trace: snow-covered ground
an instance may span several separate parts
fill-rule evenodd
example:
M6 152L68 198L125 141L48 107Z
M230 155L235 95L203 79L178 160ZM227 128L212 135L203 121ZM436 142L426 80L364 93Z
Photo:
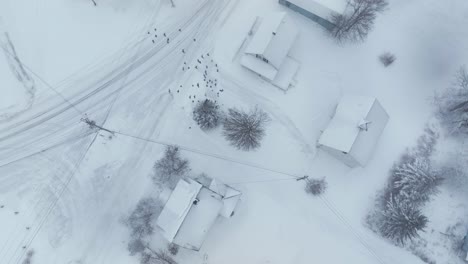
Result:
M468 21L468 2L456 0L445 3L436 0L390 1L389 10L377 18L377 25L364 44L338 46L317 24L279 5L273 0L175 0L176 6L172 8L169 1L99 1L95 8L90 1L41 1L8 0L0 2L0 15L19 56L36 83L34 100L29 110L0 123L0 238L0 263L20 263L28 249L35 249L34 263L138 263L127 251L128 232L120 220L145 195L157 196L150 180L153 162L160 157L164 146L137 138L180 145L191 164L193 173L206 173L243 191L241 203L234 218L219 220L209 234L200 252L178 255L180 263L363 263L423 263L407 250L393 246L367 229L363 223L377 191L383 187L390 167L404 149L414 143L433 113L430 99L435 90L446 87L455 69L468 60L468 37L462 28ZM390 115L390 120L368 167L351 169L314 146L340 96L346 93L376 96ZM278 10L287 11L302 32L290 55L301 63L296 86L285 93L239 65L239 50L255 16ZM249 108L257 105L271 116L267 134L259 150L245 153L229 146L217 130L203 133L191 118L192 100L205 97L195 84L202 81L202 72L194 65L205 66L223 89L218 99L223 107ZM27 99L2 56L0 74L2 94L0 110L20 105ZM329 188L324 198L312 198L303 191L304 184L288 174L327 179ZM90 130L81 120L85 113L99 124L119 132L114 135ZM384 51L396 53L397 61L385 69L376 58Z

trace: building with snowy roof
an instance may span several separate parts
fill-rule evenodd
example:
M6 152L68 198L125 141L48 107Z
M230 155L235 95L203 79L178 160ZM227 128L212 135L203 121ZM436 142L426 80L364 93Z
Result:
M170 242L185 248L198 251L201 247L210 229L214 224L220 215L227 218L231 218L242 193L229 186L208 177L205 177L200 180L184 179L180 180L170 196L156 222L156 224L164 238Z
M378 141L389 119L388 114L376 98L361 96L354 96L348 95L341 98L336 109L334 116L320 137L318 143L321 148L351 167L364 166L371 157Z
M286 14L284 11L279 13L274 13L264 17L257 17L254 25L251 31L252 37L248 43L241 60L241 65L251 70L281 89L286 90L291 86L299 68L299 63L288 55L290 50L299 34L297 27Z
M343 14L347 6L347 0L279 0L279 3L305 16L321 25L326 28L330 30L335 26L331 18L335 15Z

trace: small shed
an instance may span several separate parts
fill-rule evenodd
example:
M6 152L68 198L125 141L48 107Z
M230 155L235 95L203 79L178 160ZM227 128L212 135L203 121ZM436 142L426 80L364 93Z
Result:
M156 222L156 223L162 234L170 242L185 248L197 251L200 249L210 229L214 224L220 215L227 218L231 217L240 198L241 193L231 187L209 178L209 185L190 179L183 179L179 181L176 187L170 196Z
M292 83L295 76L299 68L299 63L295 60L288 56L290 50L299 34L297 27L286 14L285 12L271 14L265 17L257 17L254 25L252 28L252 37L248 43L241 60L240 64L258 74L276 86L286 91Z
M303 15L316 22L322 26L329 30L333 29L335 25L332 20L332 16L342 14L345 12L347 5L347 0L279 0L279 3Z
M321 148L351 167L364 166L371 157L381 135L389 119L388 114L376 98L372 97L347 95L341 98L336 109L334 116L320 137L318 143Z

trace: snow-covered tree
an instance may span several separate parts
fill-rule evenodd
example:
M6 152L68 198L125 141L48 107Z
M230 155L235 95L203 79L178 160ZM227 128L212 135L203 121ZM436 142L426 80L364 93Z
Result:
M205 100L197 104L193 112L193 118L201 128L207 130L212 129L219 125L221 117L221 113L218 106L216 102L206 99Z
M307 180L306 186L305 188L306 192L315 196L316 196L320 195L324 193L327 187L327 183L324 178L320 179L311 179Z
M428 220L414 204L408 203L397 198L392 197L387 203L387 205L382 215L381 222L379 226L381 232L384 236L397 242L403 245L408 240L410 240L418 236L418 231L424 231L427 224Z
M443 126L452 134L468 134L468 71L465 65L460 67L455 76L452 86L441 93L435 95L435 103L438 109L437 115Z
M437 176L433 169L431 168L429 160L425 158L417 157L414 161L401 164L394 168L392 177L393 189L392 195L396 196L397 195L406 202L418 206L423 204L430 199L430 197L438 192L438 187L443 179Z
M223 133L227 140L234 146L242 150L250 150L258 148L261 140L265 135L265 126L269 119L268 115L257 107L248 113L246 113L234 108L229 109L227 116L224 121Z
M153 177L153 181L160 186L165 186L171 189L175 188L179 180L190 171L189 164L188 160L184 159L180 156L179 148L176 146L168 146L165 150L164 156L154 164L155 173Z
M346 11L342 14L333 15L331 19L336 26L331 30L331 35L340 42L351 41L362 41L366 38L373 26L377 14L384 11L388 4L385 0L348 0Z

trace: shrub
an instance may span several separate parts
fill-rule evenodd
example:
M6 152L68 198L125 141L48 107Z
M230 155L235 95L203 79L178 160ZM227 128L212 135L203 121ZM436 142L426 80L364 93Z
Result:
M306 192L315 196L321 195L322 194L326 191L327 187L327 183L324 178L320 179L313 179L307 180L306 186L305 188Z
M389 52L382 53L379 57L380 62L386 67L390 66L396 59L396 56L393 54Z
M172 243L168 245L168 250L170 254L174 255L174 256L178 254L179 250L179 246L173 243Z
M248 151L260 147L260 141L265 135L265 126L269 119L268 115L257 107L248 113L232 108L228 110L228 114L224 121L223 133L227 140L234 146L239 149Z

